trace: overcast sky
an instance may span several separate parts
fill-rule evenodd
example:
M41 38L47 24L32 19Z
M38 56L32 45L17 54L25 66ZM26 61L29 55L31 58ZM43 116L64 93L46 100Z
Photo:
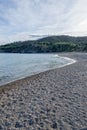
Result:
M6 43L14 41L25 40L31 39L31 36L28 36L33 34L38 35L64 35L82 36L87 35L87 0L0 0L0 44Z

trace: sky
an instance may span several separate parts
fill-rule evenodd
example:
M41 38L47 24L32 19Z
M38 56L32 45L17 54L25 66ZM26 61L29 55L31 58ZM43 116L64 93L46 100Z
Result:
M38 38L38 34L41 37L45 35L62 35L81 36L87 36L87 0L0 0L0 44L4 44L9 43L15 41L21 41L34 39Z

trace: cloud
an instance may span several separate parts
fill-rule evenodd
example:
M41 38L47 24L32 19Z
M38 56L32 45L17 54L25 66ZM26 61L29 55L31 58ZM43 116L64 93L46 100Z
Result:
M26 40L31 39L30 34L43 35L47 34L52 35L60 35L64 34L75 35L87 35L87 9L86 4L87 6L87 0L44 0L5 0L7 1L0 0L0 42L1 44L10 42L15 41Z

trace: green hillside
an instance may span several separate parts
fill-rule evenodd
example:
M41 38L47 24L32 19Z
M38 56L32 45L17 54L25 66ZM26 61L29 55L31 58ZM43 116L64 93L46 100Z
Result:
M87 37L78 37L62 36L51 36L37 40L33 41L25 41L21 42L21 41L8 44L0 46L0 52L15 53L39 53L54 52L65 52L78 51L82 52L87 51Z

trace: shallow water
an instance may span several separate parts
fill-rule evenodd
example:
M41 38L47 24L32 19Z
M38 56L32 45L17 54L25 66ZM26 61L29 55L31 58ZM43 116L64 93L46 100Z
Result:
M15 80L28 76L51 69L59 67L69 63L73 61L72 60L60 57L56 54L10 54L6 53L8 54L0 54L0 85L5 84L11 81Z

